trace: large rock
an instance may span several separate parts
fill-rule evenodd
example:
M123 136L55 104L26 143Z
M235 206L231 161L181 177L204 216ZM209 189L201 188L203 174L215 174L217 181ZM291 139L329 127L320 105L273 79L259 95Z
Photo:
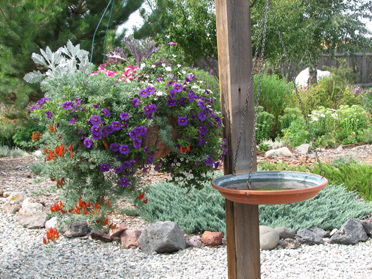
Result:
M299 146L298 146L293 149L294 152L300 155L304 155L308 154L310 146L310 144L303 144Z
M126 229L120 234L120 238L122 246L127 249L132 248L136 248L140 247L138 240L142 233L142 231L140 230L136 230Z
M145 228L138 240L141 248L145 253L151 253L156 252L158 253L175 252L181 249L186 249L186 242L183 231L173 222L168 221L166 222L160 222L154 223Z
M269 156L278 157L291 157L292 155L291 151L286 147L282 147L282 148L270 150L265 153L265 157L271 157Z
M74 237L78 237L87 235L91 232L91 228L89 226L87 221L80 221L72 223L64 234L64 236L70 238Z
M35 202L31 202L31 198L26 198L22 203L22 207L19 211L18 213L22 215L32 215L40 213L44 210L44 206L42 204Z
M205 231L202 236L201 241L204 245L209 246L217 246L222 244L223 235L221 232L217 232Z
M348 219L342 226L330 239L330 243L344 244L348 245L351 244L355 244L361 241L365 241L369 238L360 220L354 219Z
M323 238L330 237L330 233L322 229L317 227L312 227L314 228L310 228L309 230L314 233L318 235L319 237Z
M18 218L18 222L24 227L30 229L35 229L44 228L45 226L45 224L49 217L47 215L46 211L43 211L38 213L30 215L19 215Z
M294 238L296 232L295 231L295 230L289 228L283 227L278 227L274 229L278 232L281 239L292 238Z
M367 220L363 220L361 221L360 221L364 228L366 232L366 233L370 238L372 235L372 222Z
M299 243L304 244L312 245L317 244L323 244L324 242L322 238L323 237L321 237L315 233L309 230L303 229L299 229L297 232L296 239Z
M273 249L278 245L280 237L278 232L275 230L267 226L259 226L259 230L260 236L259 235L260 241L260 248L263 250L269 250Z
M299 86L307 87L308 85L308 81L310 77L309 67L307 67L307 68L300 72L297 76L295 80L296 84ZM329 76L332 74L328 71L317 70L317 82L325 76Z

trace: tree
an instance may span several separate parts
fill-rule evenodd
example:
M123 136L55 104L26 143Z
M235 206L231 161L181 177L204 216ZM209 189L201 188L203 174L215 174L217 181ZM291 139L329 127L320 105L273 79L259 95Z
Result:
M186 62L193 63L201 61L216 72L218 71L209 59L217 59L216 21L215 16L214 0L156 0L155 13L169 41L177 42L179 47L182 49L185 55ZM134 32L135 38L143 38L155 34L159 34L158 41L163 41L161 34L161 30L157 20L153 13L146 13L143 8L141 13L145 21L144 25L139 29Z
M49 46L53 51L66 44L68 40L75 44L80 44L82 48L90 51L94 32L107 5L109 0L100 1L90 0L68 0L64 1L50 0L2 0L0 8L0 102L14 104L20 108L25 107L30 100L34 101L42 96L38 86L33 86L23 81L23 77L27 73L37 69L31 58L31 54ZM121 0L115 2L111 19L109 30L116 30L117 26L126 22L130 14L139 8L144 0ZM93 63L100 63L102 59L104 40L109 20L110 9L108 9L95 37Z
M370 32L365 26L361 19L372 19L372 0L352 0L348 1L340 0L274 0L272 4L290 60L300 64L310 66L313 73L316 68L316 64L322 54L327 53L333 55L335 51L352 53L367 51L371 46ZM170 39L178 42L188 58L193 61L206 57L217 57L214 4L212 0L197 1L193 0L174 0L168 1L156 0L156 14L166 34ZM265 57L277 65L283 61L284 54L278 36L274 19L270 14L268 24ZM253 41L253 49L257 43L256 39L260 29L259 23L264 11L265 0L250 1L255 3L251 10L251 14ZM152 14L142 11L145 21L144 25L136 32L134 36L146 36L161 32L156 19Z

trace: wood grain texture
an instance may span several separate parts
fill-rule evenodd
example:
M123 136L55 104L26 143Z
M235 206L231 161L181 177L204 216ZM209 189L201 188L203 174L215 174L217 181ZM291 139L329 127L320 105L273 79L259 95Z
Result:
M254 102L253 85L250 92L249 105L239 150L236 151L244 107L248 92L250 75L252 66L252 51L249 0L215 0L216 8L217 39L222 112L224 117L224 136L228 141L228 152L224 161L224 174L232 174L233 162L236 152L239 153L235 172L248 171L250 166L254 124ZM258 206L241 204L236 203L226 200L226 230L227 238L228 278L251 278L255 279L260 278L260 259L258 213ZM254 149L253 164L253 171L256 171L256 152Z

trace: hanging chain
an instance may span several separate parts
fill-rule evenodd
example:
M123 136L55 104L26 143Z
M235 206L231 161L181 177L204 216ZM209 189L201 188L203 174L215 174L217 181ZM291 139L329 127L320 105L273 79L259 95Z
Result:
M233 169L232 167L233 174L235 173L238 156L238 152L239 150L242 137L243 129L246 117L246 114L248 109L248 105L250 97L250 93L253 83L254 70L256 66L258 59L258 52L261 40L261 34L262 36L262 43L261 60L263 60L264 56L265 43L266 35L268 14L269 4L269 0L266 1L264 17L260 24L260 31L257 42L254 58L254 62L251 71L250 80L248 86L248 92L244 108L242 114L242 120L240 129L239 134L235 156L233 163ZM251 154L251 158L249 171L249 175L247 183L248 190L251 188L251 175L253 164L255 145L255 139L256 133L255 129L258 112L258 102L260 95L260 84L262 79L263 73L263 63L261 62L259 66L259 72L260 74L259 79L259 83L257 93L257 103L254 120L252 140Z
M326 173L323 168L316 149L313 137L304 108L303 103L301 99L299 94L298 89L295 78L292 78L295 80L293 81L296 94L299 101L304 118L309 134L311 142L311 143L314 147L315 155L316 155L316 159L320 169L320 174L324 177ZM281 42L283 51L284 52L285 60L287 61L289 70L289 75L291 75L291 71L290 62L282 37L273 7L272 6L271 1L269 5L269 6L275 22L276 27L280 42Z

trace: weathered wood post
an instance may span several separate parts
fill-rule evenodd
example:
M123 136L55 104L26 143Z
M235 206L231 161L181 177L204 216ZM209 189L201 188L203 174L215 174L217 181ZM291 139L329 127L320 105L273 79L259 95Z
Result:
M228 152L224 164L224 174L232 174L233 160L237 151L236 149L242 120L242 113L247 95L252 65L252 46L251 37L250 0L215 0L216 11L217 37L221 102L224 119L224 135L228 140ZM228 272L229 278L246 278L253 279L260 278L260 258L259 237L258 206L237 203L226 200L227 255L228 259ZM250 164L254 123L254 97L252 84L250 95L249 105L239 151L239 155L236 167L236 172L243 172L248 170ZM256 153L254 152L253 170L256 170Z

